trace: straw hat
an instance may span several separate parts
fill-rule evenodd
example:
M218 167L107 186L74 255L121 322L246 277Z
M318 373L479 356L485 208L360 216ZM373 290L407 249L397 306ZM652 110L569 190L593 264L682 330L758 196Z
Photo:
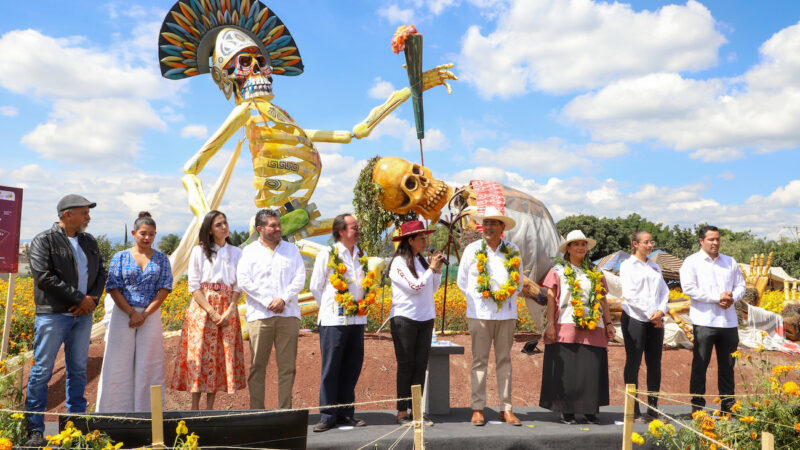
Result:
M475 220L481 223L487 219L491 219L500 221L504 223L505 227L504 231L509 231L515 227L516 223L513 219L505 215L499 211L496 207L492 206L486 206L483 215L475 214Z
M581 230L573 230L568 233L564 242L559 246L558 251L563 254L566 250L567 245L572 242L579 241L587 241L587 251L590 250L596 246L596 240L589 238L587 238Z
M424 225L420 220L414 220L403 223L400 227L400 235L392 237L392 241L401 241L403 238L411 236L422 233L427 234L435 233L437 230L430 229L426 229Z

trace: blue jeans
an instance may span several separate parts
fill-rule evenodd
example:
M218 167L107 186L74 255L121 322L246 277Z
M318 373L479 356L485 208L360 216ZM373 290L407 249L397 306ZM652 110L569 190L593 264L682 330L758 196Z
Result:
M66 408L69 413L85 413L87 404L84 394L87 381L86 371L93 315L73 316L58 314L36 314L34 340L34 364L30 371L25 406L26 411L41 412L46 411L48 386L59 349L63 342L65 350L66 385ZM40 414L30 414L28 430L44 431L44 416Z

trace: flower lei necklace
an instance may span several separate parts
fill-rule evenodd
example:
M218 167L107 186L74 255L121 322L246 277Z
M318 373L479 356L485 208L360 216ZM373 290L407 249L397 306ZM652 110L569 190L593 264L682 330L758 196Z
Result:
M339 306L343 308L344 316L362 316L367 314L369 305L374 304L376 298L375 287L375 272L368 272L368 257L364 254L358 258L365 276L361 284L364 291L365 297L357 301L349 291L349 281L344 276L348 269L338 254L338 250L334 244L330 244L331 248L327 267L332 268L333 272L329 277L331 285L336 289L335 300Z
M594 267L590 268L586 260L583 261L581 269L587 276L590 280L591 284L587 293L588 301L584 303L584 291L576 277L576 273L571 264L561 259L556 259L556 263L564 266L564 274L570 297L570 303L573 308L572 319L576 326L581 329L594 330L602 315L602 310L601 301L604 297L605 289L602 284L603 274Z
M487 242L483 238L480 250L475 253L477 262L478 277L476 291L481 294L484 299L492 298L497 306L498 312L510 296L513 296L519 287L520 277L519 268L521 261L519 257L520 252L507 245L501 241L500 251L505 255L504 265L508 273L508 279L498 291L492 291L490 283L491 279L487 263L488 259Z

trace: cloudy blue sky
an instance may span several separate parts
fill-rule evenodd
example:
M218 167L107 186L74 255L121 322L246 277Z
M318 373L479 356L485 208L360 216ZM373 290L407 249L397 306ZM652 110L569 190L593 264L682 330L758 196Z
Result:
M617 4L584 0L434 0L342 2L307 0L266 2L294 35L306 68L300 77L274 77L275 100L304 128L349 130L393 91L408 84L402 56L391 53L390 40L397 25L413 22L424 36L424 67L453 61L459 79L449 97L441 87L427 92L424 100L427 131L425 163L437 176L457 186L475 178L495 180L535 195L547 205L556 220L577 213L614 217L636 212L652 220L684 226L704 221L769 237L791 236L783 227L800 223L800 2L729 0L673 3L651 0ZM140 209L149 209L158 222L160 232L183 232L191 217L180 181L183 165L222 122L233 107L207 75L177 82L160 78L157 57L157 31L172 2L155 0L116 2L78 0L62 2L5 2L0 27L0 185L24 187L23 239L47 227L55 217L55 203L65 193L78 192L98 202L90 231L118 239ZM327 217L349 210L353 183L365 160L378 153L418 160L411 106L403 105L368 138L345 145L321 145L323 173L313 200ZM245 150L223 205L235 229L245 229L254 210L251 161ZM211 185L235 144L230 141L201 175Z

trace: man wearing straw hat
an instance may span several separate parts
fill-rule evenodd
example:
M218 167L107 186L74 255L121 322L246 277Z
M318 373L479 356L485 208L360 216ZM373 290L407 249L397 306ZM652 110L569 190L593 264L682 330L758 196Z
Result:
M514 228L516 222L493 206L486 206L484 213L474 217L482 226L483 238L470 244L465 248L459 268L457 284L466 297L473 360L471 370L471 405L473 412L471 423L477 426L485 425L483 410L485 406L486 390L485 383L491 346L494 345L498 393L503 408L499 415L499 420L518 426L522 424L512 411L511 392L512 372L510 352L512 346L517 316L517 296L520 289L521 275L518 270L522 265L517 245L502 239L503 232Z

